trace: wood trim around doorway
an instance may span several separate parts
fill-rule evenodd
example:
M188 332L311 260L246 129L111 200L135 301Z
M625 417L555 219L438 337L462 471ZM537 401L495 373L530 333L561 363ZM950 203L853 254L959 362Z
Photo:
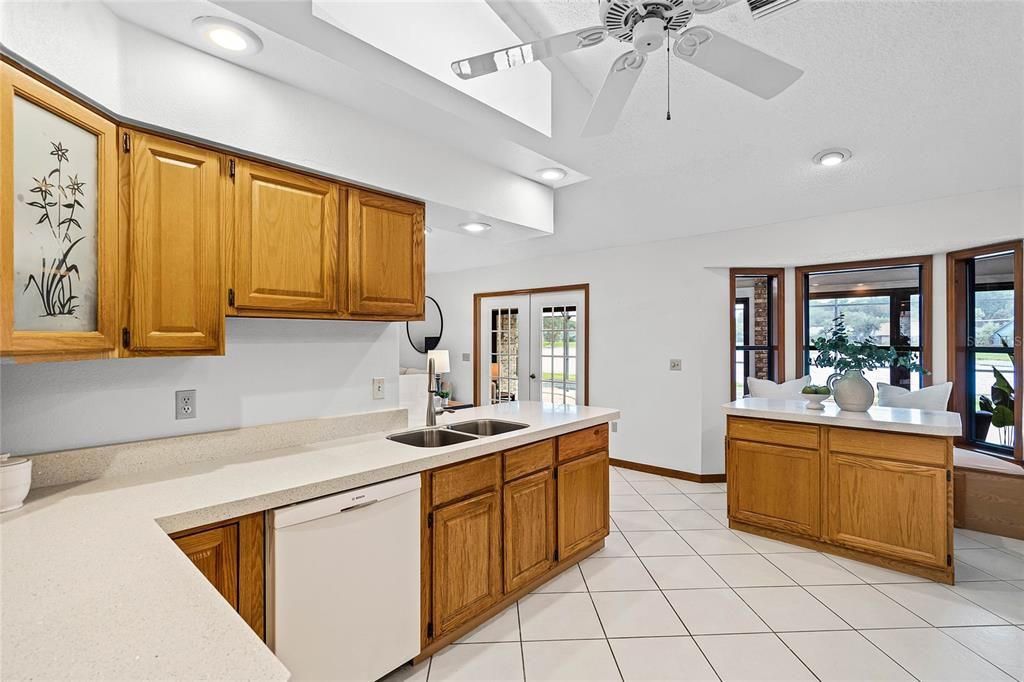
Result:
M806 275L812 273L910 266L920 266L921 325L920 336L920 361L925 370L922 381L924 387L932 384L932 328L933 288L932 275L933 255L928 255L916 256L822 264L795 268L795 338L796 378L804 377L804 328L806 287L804 281Z
M567 291L582 291L584 295L584 325L585 345L583 361L584 387L583 405L589 405L590 378L589 373L589 351L591 343L590 334L590 287L589 283L553 286L489 292L477 293L473 294L473 350L472 354L473 370L473 405L482 406L480 391L480 365L478 361L480 354L480 303L485 298L549 293Z

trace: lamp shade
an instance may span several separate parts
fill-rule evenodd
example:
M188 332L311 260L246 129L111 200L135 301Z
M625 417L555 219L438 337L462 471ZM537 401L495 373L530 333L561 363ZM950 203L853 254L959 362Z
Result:
M498 363L491 363L490 369L491 379L495 379L499 378L500 374L500 368Z
M428 364L431 359L434 361L434 370L436 374L448 373L450 369L449 351L445 350L432 350L428 352Z

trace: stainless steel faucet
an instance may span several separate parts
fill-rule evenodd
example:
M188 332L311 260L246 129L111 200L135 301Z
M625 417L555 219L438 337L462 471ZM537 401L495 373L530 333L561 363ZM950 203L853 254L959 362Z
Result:
M434 399L436 392L435 362L433 358L428 358L428 396L426 414L426 426L436 426L437 422L437 416L446 413L454 413L454 409L436 408L434 404Z

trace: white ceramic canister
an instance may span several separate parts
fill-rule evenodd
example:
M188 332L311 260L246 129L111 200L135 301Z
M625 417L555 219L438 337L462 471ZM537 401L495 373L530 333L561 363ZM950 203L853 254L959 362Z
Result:
M21 507L31 487L31 475L32 463L30 459L22 457L13 458L8 454L2 454L0 458L0 512L10 511Z

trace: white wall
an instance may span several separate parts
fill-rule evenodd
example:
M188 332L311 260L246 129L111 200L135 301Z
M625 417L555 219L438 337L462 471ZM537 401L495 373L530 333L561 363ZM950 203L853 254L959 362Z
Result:
M226 353L224 357L128 359L0 366L0 450L23 454L121 442L398 407L397 361L399 324L382 323L231 318L227 322ZM174 420L174 391L197 388L197 419ZM386 377L385 400L371 399L372 377Z
M1020 187L897 206L892 206L648 244L553 256L537 255L524 262L429 276L427 292L438 299L445 310L446 326L444 345L453 353L453 380L458 395L472 393L472 363L462 362L458 355L472 350L472 296L475 292L587 282L591 283L590 403L622 409L623 417L612 444L614 457L692 472L717 473L723 471L724 420L718 407L729 400L728 267L791 266L939 252L966 246L1021 237L1024 214ZM945 261L936 257L933 284L933 364L935 381L945 380ZM786 277L787 374L795 376L793 271ZM668 372L668 359L682 357L683 372Z

